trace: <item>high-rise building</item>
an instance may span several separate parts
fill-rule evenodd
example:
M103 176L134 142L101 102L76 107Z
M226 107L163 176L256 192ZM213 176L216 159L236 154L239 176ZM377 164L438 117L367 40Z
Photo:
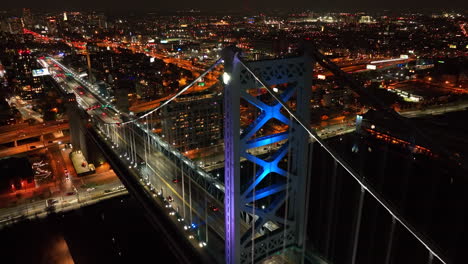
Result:
M22 33L22 28L23 28L21 19L17 17L11 17L7 19L8 29L9 33L13 34L17 34Z
M49 18L47 22L47 30L49 35L53 35L57 34L58 30L58 26L57 22L55 18Z
M29 28L32 26L33 26L33 18L31 12L32 11L28 8L23 8L23 21L24 27Z
M33 76L32 71L39 68L37 62L34 57L30 54L29 50L19 50L18 55L14 60L11 65L13 71L15 76L17 88L20 96L26 99L34 99L42 96L44 91L43 86L43 76Z
M192 95L180 96L172 102L162 109L161 115L162 131L166 141L175 147L182 151L186 151L213 145L221 141L223 133L223 121L222 98L212 93L200 93L202 94Z

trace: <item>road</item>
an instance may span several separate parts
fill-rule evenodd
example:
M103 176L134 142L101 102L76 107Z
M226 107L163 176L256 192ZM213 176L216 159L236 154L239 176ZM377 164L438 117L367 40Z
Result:
M99 95L96 87L81 78L75 73L54 59L49 58L45 59L39 59L40 63L43 64L49 65L49 70L54 79L65 92L70 93L74 93L77 99L77 103L92 116L96 116L103 121L109 123L118 123L123 121L119 117L120 112L110 107L101 107L104 105L111 105L108 97Z
M44 119L43 121L42 115L38 113L30 108L30 104L22 100L19 96L8 98L7 101L10 106L14 105L18 110L21 113L23 120L34 119L39 123L43 123Z
M349 73L353 73L369 71L371 70L366 68L369 63L370 65L370 61L366 63L361 62L348 65L340 67L344 72ZM407 63L415 60L411 58L408 59L403 59L396 61L392 61L376 63L372 64L376 66L376 70L383 69L399 64ZM326 76L331 76L334 74L329 71L327 71L323 70L318 73Z
M459 102L455 104L451 104L434 106L428 107L427 109L413 110L405 111L401 111L401 115L409 118L413 118L428 115L439 115L450 112L461 111L466 110L468 107L468 101L466 102Z
M47 210L47 205L46 203L47 199L37 201L9 208L4 208L0 209L0 228L5 226L27 218L31 219L37 217L45 217L50 211L61 212L78 209L78 208L96 203L100 201L118 196L124 195L128 193L121 183L119 181L118 183L103 185L90 192L82 192L75 195L71 195L55 198L51 198L58 201L54 204L53 209Z
M173 198L172 207L180 213L191 224L195 215L203 221L207 222L210 226L220 237L224 237L224 215L221 209L216 212L208 210L208 206L205 206L205 202L209 205L213 205L218 208L223 208L221 202L207 194L204 187L200 186L189 177L186 172L182 173L181 169L173 163L170 159L160 152L154 150L149 153L147 165L145 164L140 166L142 170L143 175L148 175L150 183L157 190L162 190L164 197L170 196ZM143 132L139 131L134 128L134 132L136 136L136 144L137 154L143 161L145 156L144 151L144 145L145 140ZM177 179L177 183L172 182Z
M19 130L5 132L0 134L0 144L2 144L28 138L41 136L44 135L64 130L69 129L69 124L65 121L62 122L56 121L53 122L43 123L42 124L25 127L23 129Z
M59 142L67 142L71 139L69 135L61 137L55 138L52 140L46 140L29 143L21 145L0 150L0 158L2 158L12 156L31 151L36 151L36 150L55 145Z

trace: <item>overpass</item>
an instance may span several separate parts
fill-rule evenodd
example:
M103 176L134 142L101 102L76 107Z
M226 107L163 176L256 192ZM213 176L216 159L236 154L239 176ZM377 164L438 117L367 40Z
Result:
M384 248L385 263L389 263L397 252L393 249L396 229L414 239L416 247L425 252L429 263L436 261L447 263L437 247L413 227L408 222L375 188L307 125L308 97L306 88L310 86L313 62L318 62L346 82L359 93L365 94L364 90L316 51L312 50L301 56L277 60L245 62L240 51L226 48L222 58L174 96L157 107L139 116L131 116L121 113L113 107L91 109L90 104L107 101L96 93L96 87L81 78L58 61L50 57L42 61L50 65L57 64L59 69L54 74L64 71L71 74L76 82L85 88L82 94L72 87L81 111L86 113L87 118L80 121L87 136L91 137L104 152L127 187L149 212L160 211L154 204L164 205L165 211L191 244L200 248L196 252L207 262L245 263L269 260L273 262L275 257L296 262L318 263L318 258L311 257L306 241L308 214L307 198L311 171L308 159L312 154L312 149L303 139L312 140L334 161L334 178L338 169L358 187L358 197L347 252L348 263L358 263L362 220L366 212L364 208L365 201L372 201L385 216L389 224L389 238ZM221 77L225 86L225 155L224 182L199 167L197 163L187 158L158 135L152 132L151 124L158 118L158 111L192 86L201 78L223 62L225 71ZM258 109L258 118L241 131L239 125L239 109L240 97ZM273 118L289 126L288 132L263 136L255 136L261 127ZM265 157L252 155L248 150L259 147L269 148L273 143L289 141ZM270 97L268 104L250 93L249 89L266 89ZM326 234L328 240L322 243L331 246L330 234ZM250 167L241 162L241 157L250 162ZM275 85L279 92L272 91ZM377 103L375 107L383 107Z
M0 145L2 146L0 150L0 158L16 155L26 152L32 151L46 147L59 144L62 142L67 142L71 139L68 133L69 127L68 121L65 120L61 121L53 121L35 125L20 124L1 128L0 133Z

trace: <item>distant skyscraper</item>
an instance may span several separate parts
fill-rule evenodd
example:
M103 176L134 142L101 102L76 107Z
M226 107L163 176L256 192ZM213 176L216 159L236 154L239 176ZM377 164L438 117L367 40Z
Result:
M49 34L51 35L55 35L57 33L58 29L57 23L56 19L51 18L51 19L48 20L47 25L47 29Z
M20 18L16 17L11 17L7 19L8 29L8 30L11 34L15 34L22 33L22 21Z
M28 28L32 26L33 24L33 20L31 12L32 11L28 8L23 8L23 21L24 27Z
M67 15L67 14L65 11L63 14L63 20L66 21L68 20Z

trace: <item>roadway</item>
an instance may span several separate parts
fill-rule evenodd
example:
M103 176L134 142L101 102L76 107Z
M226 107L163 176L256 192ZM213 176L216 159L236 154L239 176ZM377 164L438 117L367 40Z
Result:
M468 107L468 101L464 102L458 102L455 104L440 105L434 106L429 107L425 109L400 111L400 114L405 117L412 118L428 115L439 115L444 114L450 112L462 111L467 109Z
M47 59L40 59L41 63L49 65L49 70L53 78L66 93L74 93L77 99L77 102L81 108L85 110L91 117L96 116L103 121L109 123L115 123L122 122L118 115L118 113L111 108L103 108L102 105L106 104L110 105L109 99L97 94L97 88L79 77L75 73L58 62L49 58Z
M172 207L180 213L189 223L193 223L193 216L191 211L202 221L209 223L209 227L215 231L220 237L224 238L224 215L221 209L223 207L222 203L210 195L206 193L205 188L200 186L177 166L165 155L161 152L154 149L147 154L147 164L140 165L143 175L148 175L150 183L157 190L161 190L165 198L169 196L173 198ZM136 136L135 141L137 153L141 160L145 160L145 148L144 144L147 140L144 135L142 130L138 130L132 127L133 132ZM207 206L205 206L205 197L207 205L213 205L219 209L219 211L208 210ZM182 181L184 185L182 188Z
M38 217L45 217L52 212L64 212L77 209L81 207L91 205L104 200L123 195L128 194L127 190L123 186L120 182L118 182L100 186L91 191L76 192L76 194L44 199L25 204L20 205L13 207L0 209L0 228L13 223L26 219L32 219ZM52 199L56 201L52 206L48 206L47 201L48 199Z
M56 145L59 142L67 142L71 139L69 135L61 137L55 138L52 140L46 140L29 143L16 146L0 150L0 158L2 158L12 156L31 151L33 151L44 148Z
M53 133L64 130L69 129L69 125L68 122L62 121L54 121L52 122L42 123L42 124L25 127L23 129L11 131L7 131L0 134L0 144L17 141L28 138L42 136L48 134Z
M372 63L369 61L365 63L361 62L355 63L340 67L344 72L349 73L354 73L370 71L372 70L368 69L367 70L367 65L370 64L377 66L375 70L380 70L395 66L395 65L400 64L406 63L416 60L412 58L408 58L410 59L390 60L382 60L382 62ZM329 71L322 70L317 74L321 74L327 76L331 76L334 74Z
M21 99L19 96L14 96L16 97L11 97L6 99L9 105L11 106L15 106L18 110L22 116L23 120L33 119L37 121L39 123L43 123L43 119L41 114L31 109L32 108L30 104Z

